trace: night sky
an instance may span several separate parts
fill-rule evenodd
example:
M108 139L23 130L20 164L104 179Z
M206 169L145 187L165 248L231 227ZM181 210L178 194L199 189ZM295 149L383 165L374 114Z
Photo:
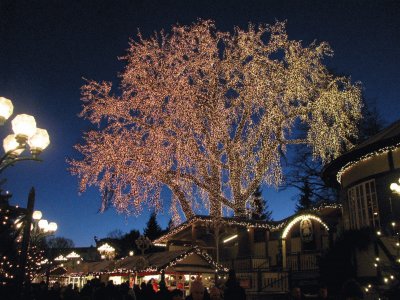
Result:
M125 54L130 36L135 37L138 27L145 37L163 28L169 30L173 23L190 24L198 18L215 20L218 30L232 30L234 24L245 28L248 22L272 24L276 20L286 20L289 38L303 41L307 44L315 40L329 42L336 55L325 62L335 73L351 75L353 81L362 81L366 98L375 104L388 124L399 119L400 103L399 98L400 79L398 58L400 54L400 6L398 1L304 1L137 1L120 0L108 1L68 1L0 0L0 95L11 99L14 104L14 116L19 113L27 113L35 116L39 127L48 129L52 143L42 156L43 163L25 162L8 169L0 176L8 181L3 187L13 194L12 203L26 206L28 192L33 185L36 190L36 209L41 209L46 219L58 222L59 228L57 235L72 239L78 247L94 244L93 236L104 237L115 228L127 232L133 229L142 229L148 218L147 210L139 217L119 215L111 209L102 214L98 213L100 206L100 194L95 190L90 190L82 195L78 195L77 178L68 174L66 159L78 155L72 146L79 142L83 131L89 128L89 123L77 117L81 109L80 88L84 82L82 78L117 82L117 74L122 71L124 64L116 58ZM293 191L277 192L273 189L264 189L264 195L273 211L274 219L279 220L291 214L294 208ZM9 120L1 130L1 140L12 130ZM159 215L159 222L165 228L169 215ZM165 199L168 204L168 194L164 193Z

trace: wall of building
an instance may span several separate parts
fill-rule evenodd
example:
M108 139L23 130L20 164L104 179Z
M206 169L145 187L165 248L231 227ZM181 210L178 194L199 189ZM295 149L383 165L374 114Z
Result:
M352 166L342 174L341 182L342 188L346 188L356 182L364 178L377 174L387 172L391 169L390 168L388 158L388 153L382 153L384 154L377 155L363 161L361 161Z

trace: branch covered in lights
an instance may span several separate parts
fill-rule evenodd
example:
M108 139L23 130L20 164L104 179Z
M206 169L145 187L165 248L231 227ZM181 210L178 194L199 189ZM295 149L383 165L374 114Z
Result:
M281 156L292 144L306 144L312 148L314 157L321 157L324 162L340 154L343 146L351 146L351 140L356 134L356 125L361 116L361 87L353 84L349 78L332 76L323 63L324 57L334 54L326 42L304 46L300 41L288 39L284 22L257 26L250 24L248 28L224 32L218 31L213 21L205 20L186 26L174 26L169 34L161 33L145 39L141 34L132 42L125 58L127 64L121 76L121 91L113 92L112 83L89 81L82 88L83 109L80 116L97 125L98 129L85 133L83 143L75 147L83 156L82 160L69 160L71 173L79 177L81 192L90 186L97 186L103 195L103 209L110 200L118 211L140 213L146 203L161 210L161 190L166 186L173 194L171 209L177 222L180 207L187 220L203 209L213 216L221 216L223 207L230 209L237 216L244 216L248 199L261 183L278 186L282 180ZM299 121L309 126L305 139L296 139L292 133ZM282 53L281 57L271 57L271 53Z

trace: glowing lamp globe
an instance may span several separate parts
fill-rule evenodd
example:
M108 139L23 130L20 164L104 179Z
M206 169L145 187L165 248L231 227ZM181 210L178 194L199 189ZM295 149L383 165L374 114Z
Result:
M48 225L48 231L53 232L55 232L56 231L58 227L56 223L54 222L50 222Z
M17 156L21 154L24 150L24 148L19 146L21 145L18 143L14 134L9 134L3 141L3 146L5 153L9 153L9 155L13 156Z
M33 136L29 138L28 143L30 147L31 152L33 155L37 155L41 153L50 143L49 135L46 129L37 128L36 132Z
M0 125L3 125L6 120L12 115L13 111L13 105L11 101L11 100L8 99L3 97L0 97Z
M17 141L21 144L23 144L31 137L36 133L36 122L34 118L35 117L25 114L20 114L15 117L12 121L12 128L16 137Z
M42 212L37 210L38 211L34 211L32 217L34 220L40 220L42 217Z
M39 221L38 224L39 228L45 231L49 230L48 229L48 225L49 225L47 220L43 219Z

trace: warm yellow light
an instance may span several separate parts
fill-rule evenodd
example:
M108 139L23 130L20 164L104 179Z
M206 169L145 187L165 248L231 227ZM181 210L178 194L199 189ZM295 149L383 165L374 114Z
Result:
M49 230L47 231L54 232L56 231L58 227L56 223L54 222L50 222L48 225L47 229Z
M237 233L236 235L231 236L224 240L223 239L223 243L226 243L238 237Z
M38 223L39 228L45 231L48 229L48 221L44 219L41 219Z
M326 230L329 231L329 227L318 217L314 215L307 214L305 215L301 215L296 217L287 224L282 234L282 238L285 239L293 226L297 223L303 220L307 219L311 219L318 222L322 225L323 225Z
M42 217L42 212L38 210L37 210L33 212L32 217L34 220L40 220Z
M134 251L129 251L129 256L133 256L134 255Z
M98 248L98 251L103 252L103 251L106 252L114 252L115 250L114 248L107 243L104 244Z
M20 114L15 117L12 121L12 128L16 137L17 141L21 141L21 144L25 142L36 133L36 122L33 116L32 116L25 114Z
M80 256L80 255L73 251L65 257L70 258L79 258Z
M42 152L50 143L50 139L47 130L39 128L37 128L36 132L33 136L29 138L28 143L30 147L32 154L38 154Z
M65 261L68 259L62 255L60 255L53 260L58 261Z
M18 143L14 134L9 134L3 141L3 148L5 152L5 153L9 153L10 155L17 156L21 154L24 150L25 149L24 147L20 147L19 143Z
M4 97L0 97L0 125L4 124L5 121L12 115L13 111L13 105L10 99L8 99Z

